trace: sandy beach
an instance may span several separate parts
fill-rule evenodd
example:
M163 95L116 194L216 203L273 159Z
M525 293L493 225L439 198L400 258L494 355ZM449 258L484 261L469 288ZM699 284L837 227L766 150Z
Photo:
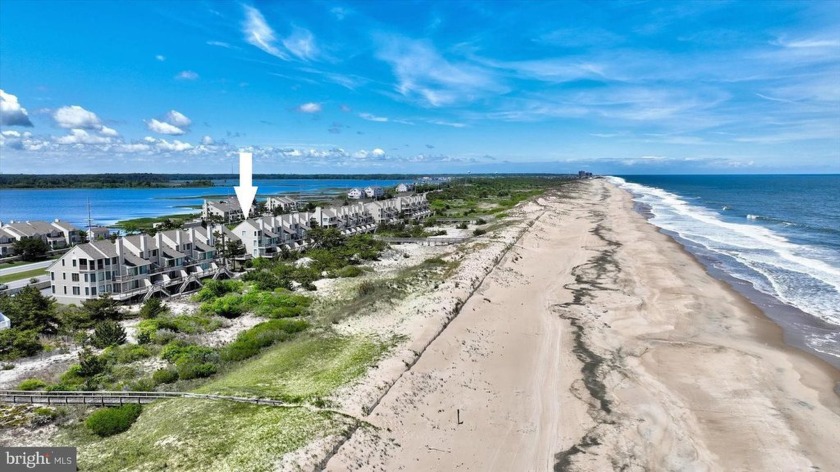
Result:
M604 181L594 180L573 185L573 194L551 194L519 209L520 222L475 254L460 257L478 267L464 267L437 291L407 302L387 320L376 319L379 329L390 328L409 337L406 345L338 400L344 410L355 412L373 427L359 427L347 441L337 439L328 445L332 453L315 467L330 470L590 470L758 470L763 471L840 470L840 398L834 391L840 373L818 359L783 344L780 330L745 299L707 274L692 256L633 211L629 195Z

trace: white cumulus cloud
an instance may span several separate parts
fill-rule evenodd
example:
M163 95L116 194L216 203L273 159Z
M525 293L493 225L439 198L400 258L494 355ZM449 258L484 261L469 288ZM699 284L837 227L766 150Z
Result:
M115 137L119 136L119 133L114 129L110 128L106 126L102 126L100 130L99 131L101 135L109 137Z
M81 107L76 105L60 107L59 109L54 112L53 117L57 124L62 128L75 129L91 129L98 130L102 128L101 122L96 114Z
M209 136L204 136L200 141L202 145L213 145L215 142L213 138Z
M186 127L191 125L192 121L188 117L181 113L175 110L171 110L166 114L165 121L170 124L179 127Z
M21 106L18 100L17 96L7 93L0 88L0 124L7 126L21 126L32 127L33 125L28 116L26 109Z
M151 119L147 122L147 126L149 130L160 134L173 135L180 135L185 134L185 131L182 129L169 123L155 119Z
M89 133L83 129L72 129L69 135L58 137L55 141L60 144L105 144L111 142L111 138L106 136L99 136Z

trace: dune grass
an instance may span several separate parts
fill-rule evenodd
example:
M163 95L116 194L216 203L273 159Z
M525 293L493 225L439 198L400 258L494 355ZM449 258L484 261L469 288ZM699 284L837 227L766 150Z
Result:
M276 346L218 379L205 384L198 391L202 393L273 398L291 402L320 402L337 388L359 377L387 351L388 346L365 337L351 337L337 336L315 337L306 336Z
M326 413L318 413L299 408L283 408L230 402L180 399L159 402L147 405L137 421L128 431L101 440L81 425L67 431L58 438L60 443L78 447L79 470L95 471L152 471L175 470L193 471L234 470L263 471L274 470L274 463L284 454L300 447L318 437L344 433L351 423L343 417Z

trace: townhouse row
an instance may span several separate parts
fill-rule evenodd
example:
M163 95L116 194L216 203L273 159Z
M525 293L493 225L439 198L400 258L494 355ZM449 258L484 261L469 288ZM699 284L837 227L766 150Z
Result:
M268 216L246 219L230 230L222 225L209 224L205 227L196 227L158 232L153 236L143 234L120 237L113 242L105 240L76 245L48 268L52 294L59 303L74 304L106 294L119 301L141 301L153 296L168 297L195 290L208 278L226 278L231 276L219 251L230 241L240 241L246 250L245 258L274 257L284 250L299 250L308 246L307 232L316 226L338 229L345 236L373 231L378 224L404 219L423 219L431 214L425 194L367 203L359 203L338 207L316 208L314 212L296 212L275 216Z
M59 249L77 244L83 239L81 230L68 222L57 219L51 222L39 221L10 221L6 224L0 223L0 257L14 256L14 242L28 238L37 238L45 242L51 250ZM93 232L87 237L94 240L108 237L109 233L108 228L98 227L89 229Z

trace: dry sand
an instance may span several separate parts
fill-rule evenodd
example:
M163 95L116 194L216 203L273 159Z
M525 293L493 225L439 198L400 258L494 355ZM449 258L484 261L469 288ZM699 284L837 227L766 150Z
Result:
M358 410L373 427L359 428L326 463L326 470L489 470L512 471L549 470L758 470L763 471L840 470L840 398L833 390L840 374L819 360L781 344L780 330L726 285L711 278L691 256L634 212L627 194L598 179L575 185L574 197L551 195L519 211L523 220L487 246L466 256L454 280L406 304L416 311L396 310L390 325L410 340L352 390L358 394L340 402L345 410ZM451 303L466 299L460 311Z

